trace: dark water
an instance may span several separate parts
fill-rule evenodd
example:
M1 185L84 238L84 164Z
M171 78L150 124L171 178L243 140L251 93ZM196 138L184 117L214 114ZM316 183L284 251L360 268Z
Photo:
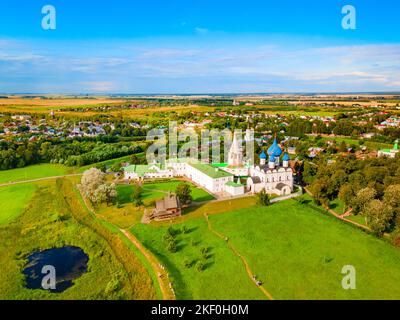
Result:
M26 277L26 287L30 289L43 289L41 284L43 277L47 275L42 273L42 267L46 265L54 266L56 273L56 289L48 291L59 293L64 291L73 285L73 280L78 278L87 271L87 264L89 259L85 252L80 247L67 246L59 248L56 248L35 252L28 257L28 263L23 272Z

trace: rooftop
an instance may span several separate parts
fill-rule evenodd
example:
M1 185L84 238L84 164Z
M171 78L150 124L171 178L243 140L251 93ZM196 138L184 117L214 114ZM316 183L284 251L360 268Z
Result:
M234 187L241 187L244 186L240 183L237 183L232 181L230 181L226 183L227 186Z
M159 168L160 170L164 170L165 168L165 166L158 164L152 164L150 165L131 165L124 168L124 171L130 173L135 173L139 176L143 176L146 173L153 173L157 172L156 170L152 169L151 168L155 166Z
M210 177L214 179L219 178L228 177L232 177L233 175L229 173L219 169L207 164L202 164L198 163L200 164L189 164L193 167Z

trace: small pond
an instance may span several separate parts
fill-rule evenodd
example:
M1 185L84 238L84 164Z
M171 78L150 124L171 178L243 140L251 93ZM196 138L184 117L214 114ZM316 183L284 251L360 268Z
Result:
M81 248L72 246L65 246L60 248L54 248L32 253L28 258L28 263L23 271L23 272L26 277L26 287L30 289L42 289L42 280L46 275L48 273L42 274L42 268L46 265L54 266L56 273L56 289L50 289L49 291L58 293L64 291L73 285L73 280L78 278L87 271L87 265L89 258L88 256Z

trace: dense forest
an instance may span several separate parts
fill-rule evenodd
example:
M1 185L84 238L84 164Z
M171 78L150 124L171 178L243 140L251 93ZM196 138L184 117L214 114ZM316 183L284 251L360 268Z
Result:
M143 146L136 143L126 142L111 143L107 144L100 141L90 141L68 140L66 141L45 141L17 143L0 141L0 170L4 170L23 167L28 165L40 163L57 163L64 164L68 166L82 166L110 159L143 152Z
M323 161L317 164L305 161L302 173L302 178L305 183L309 185L309 189L313 194L315 202L326 205L332 200L338 198L342 200L347 208L352 208L353 214L365 216L367 223L375 233L380 234L387 232L396 231L400 230L400 156L394 159L385 157L362 160L357 160L353 154L347 156L338 158L334 163L328 164Z

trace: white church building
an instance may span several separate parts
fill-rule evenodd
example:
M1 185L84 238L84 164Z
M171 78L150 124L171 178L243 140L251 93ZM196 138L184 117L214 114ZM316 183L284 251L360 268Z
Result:
M196 160L190 159L171 159L167 160L166 164L132 165L124 168L124 180L141 180L153 178L163 178L184 177L214 194L228 194L232 196L237 196L245 194L246 192L257 193L264 189L270 194L287 195L293 191L293 172L289 165L290 159L288 153L282 154L282 150L275 139L272 145L268 150L268 164L267 161L267 156L264 151L260 155L260 163L256 165L250 165L244 161L243 152L239 138L238 140L235 134L228 155L228 163L210 164L200 163ZM241 180L246 181L246 185L242 184Z

